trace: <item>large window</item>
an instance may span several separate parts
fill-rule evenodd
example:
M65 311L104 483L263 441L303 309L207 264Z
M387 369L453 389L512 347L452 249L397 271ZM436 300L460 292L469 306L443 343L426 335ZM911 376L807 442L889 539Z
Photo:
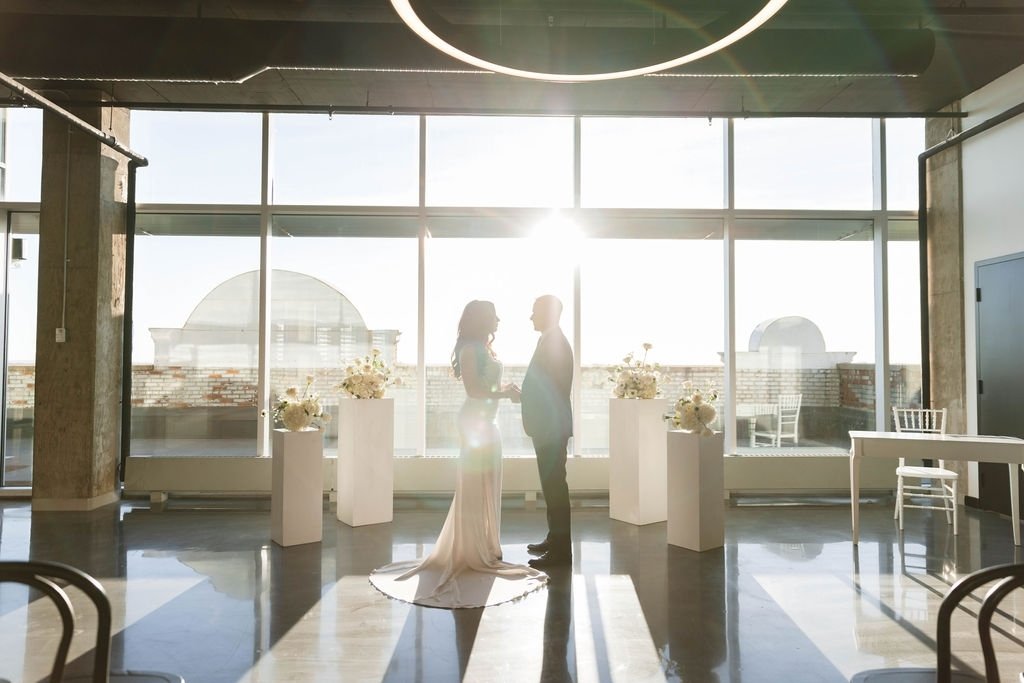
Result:
M868 119L741 119L735 121L736 206L740 208L763 209L871 209L873 205L872 188L872 122Z
M874 384L873 233L871 221L752 221L740 221L735 251L736 312L735 323L737 390L737 442L741 453L767 448L798 448L842 454L849 446L847 431L851 429L871 429L874 425ZM791 415L779 429L778 411L782 405Z
M711 383L721 388L724 322L723 311L723 260L720 233L713 239L590 239L582 251L581 278L581 373L582 405L576 407L581 416L581 433L577 451L583 454L605 454L608 449L608 413L613 384L609 381L609 368L620 363L629 351L640 357L644 342L652 345L646 360L662 365L662 397L673 400L679 397L688 381L700 389Z
M430 117L427 121L426 201L428 205L461 207L480 206L565 208L573 206L573 119L566 117L537 118L521 117Z
M916 210L918 206L918 157L925 149L925 119L887 119L886 125L887 197L887 208L891 210Z
M418 442L417 435L417 244L415 233L403 238L312 236L307 228L322 227L321 233L341 228L336 222L322 217L275 217L275 236L271 251L273 260L270 357L272 395L281 394L288 385L303 384L307 375L312 375L323 402L335 418L325 428L327 452L336 450L338 423L337 405L343 393L337 388L347 364L378 349L384 361L393 368L400 383L387 390L387 397L395 399L395 454L416 455ZM387 218L377 218L382 223L394 223Z
M449 367L459 316L470 299L492 299L501 320L494 346L509 382L520 382L538 337L529 320L534 298L552 292L565 302L561 328L575 343L579 395L574 453L599 457L608 451L608 368L650 342L649 358L663 367L662 397L674 400L686 383L723 385L724 367L726 223L734 246L736 388L737 424L716 427L733 430L741 453L769 453L753 432L770 432L782 396L800 397L797 438L771 439L774 448L842 454L848 429L874 427L876 342L873 259L872 121L868 119L734 119L733 149L727 151L724 119L656 118L276 114L270 117L270 198L261 206L262 114L250 113L133 111L130 145L151 160L138 174L139 213L135 246L132 454L255 455L258 423L259 311L262 215L271 217L269 244L270 299L268 356L273 394L313 373L331 411L339 400L336 385L345 362L376 347L395 365L402 384L387 393L396 400L395 443L399 455L453 456L459 448L455 417L465 393ZM888 187L890 399L895 406L920 403L920 314L916 228L916 157L923 148L923 121L899 118L886 121ZM33 375L39 228L23 220L11 224L26 261L8 265L7 483L30 480L32 402L28 378ZM33 109L5 111L2 202L39 201L42 115ZM516 406L505 401L498 414L506 456L533 454ZM725 206L727 158L735 160L735 206ZM330 452L338 425L335 420L325 442ZM579 222L580 235L567 228L562 217Z
M381 116L292 114L273 116L273 203L296 205L417 205L419 191L418 176L419 158L418 135L419 118L412 116Z
M131 147L142 151L152 163L138 172L137 202L144 203L258 204L260 200L261 138L262 117L258 114L236 113L133 111L131 115Z
M0 117L5 119L2 129L2 138L0 160L0 201L35 202L40 201L42 146L42 110L13 108L4 110Z
M889 226L888 259L888 331L890 374L890 403L896 407L925 407L922 395L921 352L920 253L916 221L890 221Z
M259 248L258 216L163 216L140 216L141 234L136 237L133 319L132 455L255 455L259 408L257 404ZM183 264L187 264L188 277L183 277Z
M581 122L581 206L586 207L658 208L720 208L724 206L724 148L722 120L689 119L585 118Z
M494 303L500 320L493 347L504 368L504 382L521 383L538 338L530 320L534 299L543 294L553 294L561 299L565 308L561 320L562 328L571 341L573 314L572 263L566 260L566 252L539 236L528 238L436 238L428 241L426 283L426 338L427 390L426 441L427 453L433 455L457 453L459 444L455 417L466 395L461 384L452 374L450 360L463 307L471 300L489 300ZM502 400L498 415L505 455L533 454L532 444L523 431L519 406Z

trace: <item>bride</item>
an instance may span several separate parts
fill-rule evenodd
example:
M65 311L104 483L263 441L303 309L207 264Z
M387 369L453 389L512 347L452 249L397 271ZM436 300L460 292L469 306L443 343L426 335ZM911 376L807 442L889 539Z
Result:
M492 302L473 300L465 307L458 329L458 336L452 355L453 374L462 380L467 396L458 416L461 450L454 499L432 552L424 559L391 564L373 571L369 580L378 589L391 597L421 605L448 608L482 607L514 599L540 587L548 580L545 574L528 566L503 562L499 538L500 530L502 461L500 434L495 419L500 399L519 400L519 388L513 384L501 385L503 367L491 347L499 320Z

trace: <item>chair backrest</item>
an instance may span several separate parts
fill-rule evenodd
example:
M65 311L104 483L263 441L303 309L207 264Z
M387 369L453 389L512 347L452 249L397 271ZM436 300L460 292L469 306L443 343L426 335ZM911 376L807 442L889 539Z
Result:
M63 675L74 626L74 619L70 601L61 584L73 586L81 591L90 599L97 609L97 629L93 673L93 681L107 681L109 674L112 627L112 612L110 602L101 584L95 579L84 572L68 565L54 562L34 561L1 561L0 566L0 582L5 581L20 583L38 588L55 602L63 623L63 633L54 664L50 680L59 681Z
M778 398L778 406L783 415L792 416L799 413L802 400L802 394L780 394Z
M800 411L802 399L802 394L780 394L778 398L778 431L780 436L785 435L795 436L797 432Z
M978 570L957 581L946 594L940 605L937 618L936 648L937 660L936 683L952 683L951 623L952 615L963 599L975 590L992 581L999 580L987 593L978 612L978 628L984 658L986 681L998 683L999 679L991 633L991 620L1003 598L1014 589L1024 585L1024 564L1004 564Z
M899 432L927 433L946 434L947 409L900 408L892 407L895 430Z

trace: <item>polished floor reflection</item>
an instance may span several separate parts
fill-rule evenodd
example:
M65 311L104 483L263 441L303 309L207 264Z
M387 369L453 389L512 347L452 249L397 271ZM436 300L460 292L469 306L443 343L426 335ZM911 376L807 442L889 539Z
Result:
M27 503L0 502L0 560L39 559L63 561L89 571L105 585L115 605L114 668L175 671L191 683L258 681L617 681L675 680L700 683L824 683L847 681L858 671L882 667L933 665L936 610L943 593L957 577L984 566L1022 560L1002 516L964 509L958 539L940 514L909 514L902 539L896 530L889 503L862 505L860 546L851 545L848 505L736 506L727 509L726 547L699 554L665 544L665 523L639 527L611 520L601 500L574 508L574 567L552 576L551 585L516 602L488 608L450 611L412 606L386 598L372 588L365 577L376 566L421 555L436 536L448 504L444 499L399 500L393 523L352 529L340 523L325 505L323 543L281 549L269 541L269 504L264 501L173 501L162 509L132 502L87 513L32 513ZM44 681L59 634L57 611L18 585L0 584L0 680ZM1024 596L1011 594L996 617L1002 679L1013 682L1024 668ZM544 514L510 498L502 515L506 560L526 561L525 544L541 538ZM982 666L973 617L978 601L969 601L953 621L955 663L980 671ZM82 671L89 665L89 617L83 608L85 632L72 646L73 670Z

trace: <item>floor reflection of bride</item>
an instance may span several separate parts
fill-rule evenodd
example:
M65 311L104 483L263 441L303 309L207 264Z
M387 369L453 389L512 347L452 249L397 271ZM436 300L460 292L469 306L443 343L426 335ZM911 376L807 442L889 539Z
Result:
M370 576L371 584L389 596L421 605L450 608L487 606L515 599L543 585L547 578L545 574L528 566L503 562L500 541L502 459L500 434L495 422L499 401L504 398L518 401L519 387L501 384L503 367L494 354L492 344L499 320L492 302L473 300L465 307L458 329L458 336L452 356L454 375L462 380L467 396L458 416L461 450L454 498L434 548L425 559L391 564L376 570Z

